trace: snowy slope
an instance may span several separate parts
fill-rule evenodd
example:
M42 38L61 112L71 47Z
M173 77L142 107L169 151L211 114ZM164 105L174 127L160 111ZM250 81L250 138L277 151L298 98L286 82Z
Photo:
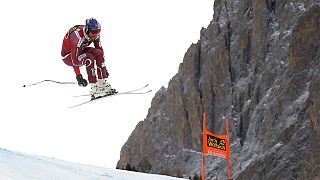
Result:
M149 179L152 180L176 180L180 178L178 178L140 173L118 170L79 164L73 163L68 162L51 158L29 155L21 153L0 149L0 180L145 180Z

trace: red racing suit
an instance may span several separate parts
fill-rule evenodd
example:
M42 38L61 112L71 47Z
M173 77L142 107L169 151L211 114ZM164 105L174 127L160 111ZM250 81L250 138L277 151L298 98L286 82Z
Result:
M85 64L88 77L89 83L95 83L97 80L95 69L96 64L97 68L98 79L108 78L108 75L104 61L104 53L101 45L100 38L99 34L95 39L91 39L86 33L86 29L84 25L76 25L69 30L64 37L61 53L62 59L64 62L66 64L73 67L74 71L77 76L81 74L80 71L80 67ZM88 47L93 41L94 47Z

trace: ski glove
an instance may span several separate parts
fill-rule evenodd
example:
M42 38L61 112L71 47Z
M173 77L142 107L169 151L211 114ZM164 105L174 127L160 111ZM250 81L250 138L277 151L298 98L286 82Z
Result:
M76 78L79 86L84 87L86 87L88 84L87 80L83 79L82 75L80 74L81 75L77 75Z

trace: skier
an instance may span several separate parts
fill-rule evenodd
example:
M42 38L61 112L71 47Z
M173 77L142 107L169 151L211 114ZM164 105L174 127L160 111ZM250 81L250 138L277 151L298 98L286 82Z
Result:
M107 81L109 74L105 66L104 53L100 40L100 36L101 26L97 20L92 18L86 20L86 25L78 25L71 27L64 37L61 54L63 62L66 64L73 67L78 85L84 87L88 85L87 80L83 78L79 68L85 64L88 80L91 86L91 99L94 99L117 93L117 91L111 87L111 86ZM93 41L95 47L88 47ZM96 72L95 65L97 68L97 74Z

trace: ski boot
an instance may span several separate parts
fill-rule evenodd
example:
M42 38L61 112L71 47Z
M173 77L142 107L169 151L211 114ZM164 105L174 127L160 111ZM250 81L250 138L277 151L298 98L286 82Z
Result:
M106 96L116 94L118 93L115 88L114 90L108 82L107 82L106 78L104 79L98 79L97 84L98 82L98 86L103 89L104 89L104 90L106 93L105 97Z
M91 93L90 91L91 96L91 100L92 100L103 97L108 95L108 92L105 91L105 89L101 88L98 83L98 82L94 83L90 83L91 87Z

